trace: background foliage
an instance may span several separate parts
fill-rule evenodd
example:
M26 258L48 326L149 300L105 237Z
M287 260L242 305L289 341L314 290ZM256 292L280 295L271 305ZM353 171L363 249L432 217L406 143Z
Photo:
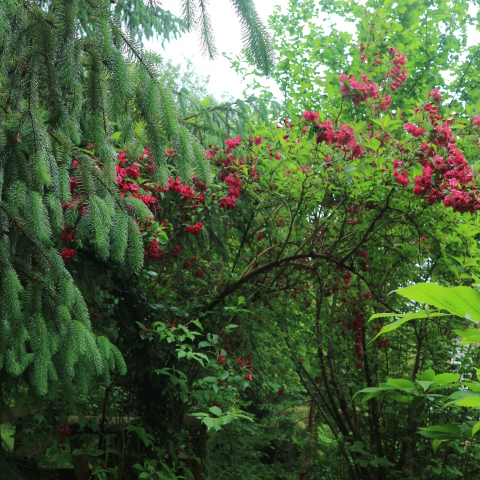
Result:
M476 73L478 46L468 44L467 29L476 26L477 7L467 2L323 2L292 0L285 15L277 11L270 19L273 47L249 0L232 2L245 28L245 60L234 62L239 71L251 68L273 75L284 95L281 103L266 91L255 97L222 102L208 95L208 85L189 67L182 78L177 67L143 51L141 41L155 35L163 42L192 27L201 30L207 56L215 50L205 2L185 2L183 21L153 2L24 2L0 0L0 105L0 270L0 366L2 423L1 469L16 479L83 465L86 478L419 479L478 478L478 361L479 281L477 164L480 121ZM356 34L344 33L341 22L351 22ZM24 404L25 413L11 417Z

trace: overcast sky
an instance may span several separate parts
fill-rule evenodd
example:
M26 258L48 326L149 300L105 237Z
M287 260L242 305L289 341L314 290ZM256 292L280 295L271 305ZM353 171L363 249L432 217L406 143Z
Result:
M183 34L179 39L166 43L164 49L158 44L147 42L147 48L155 50L166 60L170 58L176 63L182 63L185 57L191 59L198 73L202 76L210 76L208 91L220 100L223 92L236 98L243 97L243 92L249 80L242 82L242 78L232 69L228 60L221 55L224 51L229 57L234 58L241 52L242 47L240 23L229 0L209 0L208 7L214 31L217 49L219 55L215 60L211 61L202 54L197 32ZM266 24L269 15L273 13L274 6L279 5L283 12L287 11L289 0L255 0L256 9L262 19ZM181 14L178 0L163 0L162 7L180 17ZM480 32L476 31L475 26L469 26L468 31L468 46L480 43ZM344 22L342 18L333 18L339 29L354 33L355 28L353 24ZM271 88L272 92L278 99L282 98L280 92L273 81L261 81ZM469 3L470 14L476 14L478 7ZM444 72L446 76L448 80L448 72Z
M203 76L211 76L208 90L219 99L224 91L235 98L241 97L246 85L230 66L230 62L221 55L222 51L226 53L232 58L239 54L242 48L240 23L229 0L209 0L208 7L214 31L217 49L219 53L218 58L212 61L202 55L197 32L183 34L179 39L165 44L165 51L159 46L150 43L149 47L157 51L166 59L170 58L176 63L181 63L184 58L191 58L199 73ZM288 0L256 0L255 3L257 11L266 24L269 15L273 13L274 6L279 5L285 12L288 4ZM178 0L163 0L162 7L179 16L180 8ZM268 82L275 94L279 94L275 89L273 82Z

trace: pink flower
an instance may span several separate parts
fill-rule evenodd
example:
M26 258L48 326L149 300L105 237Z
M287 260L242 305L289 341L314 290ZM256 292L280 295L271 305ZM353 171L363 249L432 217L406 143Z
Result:
M61 437L70 436L72 433L72 429L69 427L67 422L64 423L64 424L58 427L58 431Z
M437 87L433 90L429 90L429 94L434 101L438 103L441 103L442 99L441 94L439 91L438 87Z
M415 137L423 136L425 132L425 130L423 127L421 128L416 127L416 126L411 123L406 123L404 126L405 130L409 133L413 135Z
M222 198L219 204L219 208L224 208L227 210L233 209L237 206L237 201L236 197L232 196L228 196L223 198Z
M397 177L397 182L400 183L404 187L409 184L408 173L406 170L402 172L402 174Z
M388 109L390 107L391 103L391 96L390 94L388 95L383 95L383 98L381 104L381 110L384 111Z
M126 174L131 178L135 179L139 177L140 175L140 170L138 165L134 164L126 168Z
M150 242L149 246L145 248L145 250L146 256L148 260L152 260L154 261L159 260L164 256L164 252L160 249L160 245L158 241L154 240Z
M303 113L303 118L305 121L314 122L319 120L319 115L317 112L305 111Z
M60 254L62 258L71 263L72 261L73 263L73 258L75 257L76 253L73 249L69 249L65 247L63 247Z
M71 177L70 180L70 190L72 194L77 189L78 185L76 177Z
M196 225L192 226L186 226L186 230L189 234L190 233L195 236L198 236L200 232L203 227L203 223L202 222L198 222Z

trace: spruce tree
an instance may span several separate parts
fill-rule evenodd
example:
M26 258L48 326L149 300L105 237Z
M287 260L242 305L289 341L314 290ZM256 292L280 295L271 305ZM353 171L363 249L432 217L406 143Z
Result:
M137 222L148 219L151 213L140 200L120 196L116 187L115 159L119 145L135 152L148 145L154 161L157 180L164 184L172 173L189 181L193 172L205 182L210 178L209 166L201 146L178 116L172 92L161 83L155 58L144 53L140 40L156 32L162 38L183 28L183 24L166 14L155 2L90 0L21 1L17 0L0 0L0 378L4 392L12 392L14 386L33 386L37 394L46 395L53 382L61 382L65 387L75 384L86 390L93 377L108 376L108 370L126 370L119 350L105 337L95 335L84 300L61 256L58 239L66 226L77 225L78 240L93 249L100 260L125 264L133 273L142 269L144 253ZM247 51L264 71L268 71L272 60L267 36L250 0L235 0L234 4L243 24ZM214 54L204 2L184 0L185 28L199 27L209 54ZM176 148L175 166L166 155L166 148ZM70 186L73 182L80 195L72 196Z

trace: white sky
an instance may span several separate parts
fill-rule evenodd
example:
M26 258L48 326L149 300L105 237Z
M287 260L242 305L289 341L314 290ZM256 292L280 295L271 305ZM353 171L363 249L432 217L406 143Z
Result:
M231 66L229 61L221 55L224 51L230 58L234 58L240 53L242 48L240 24L232 6L228 0L209 0L208 9L211 19L215 37L217 50L220 55L213 61L202 55L197 32L185 33L180 38L169 43L165 43L165 50L160 45L150 44L146 47L155 50L165 59L171 58L175 63L182 63L184 58L190 58L201 76L210 76L208 90L219 100L224 92L236 98L243 97L243 92L248 82L242 81L241 76L237 75ZM288 0L255 0L257 12L266 24L268 17L273 11L275 5L280 5L283 11L287 10ZM178 0L164 0L161 6L180 17L180 8ZM276 96L280 97L280 93L273 81L266 81Z
M170 58L177 64L181 64L185 58L190 58L198 74L204 77L209 76L210 80L207 89L212 94L220 100L223 94L236 98L242 98L244 91L248 84L248 79L244 82L241 76L236 74L230 63L221 53L225 52L233 60L242 50L241 33L241 27L229 0L209 0L208 9L211 19L218 53L218 57L213 62L202 54L197 32L186 33L177 39L165 44L164 50L159 43L147 42L147 48L156 51L166 60ZM283 13L287 11L289 0L254 0L258 14L267 25L268 16L273 13L274 6L279 5ZM181 16L180 7L178 0L163 0L162 7L169 10L177 16ZM475 26L468 26L468 46L480 43L480 32L476 30ZM343 19L336 17L334 21L337 28L354 33L355 29L353 24L344 22ZM278 88L272 80L262 79L261 83L268 86L277 99L281 99L281 94ZM472 1L469 6L472 14L476 14L477 7ZM447 79L448 79L448 72L444 72Z

